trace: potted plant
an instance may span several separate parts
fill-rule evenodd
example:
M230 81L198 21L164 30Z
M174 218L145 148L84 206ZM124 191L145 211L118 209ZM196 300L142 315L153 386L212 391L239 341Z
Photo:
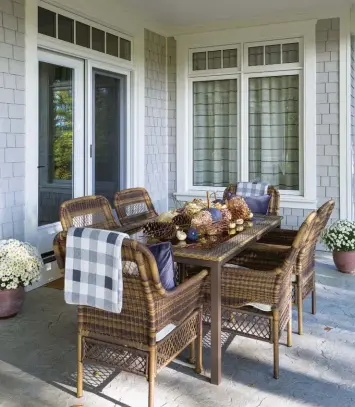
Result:
M0 241L0 318L6 318L17 315L24 301L24 288L40 278L41 270L43 266L43 262L36 248L27 243L24 243L14 239Z
M344 220L339 220L329 227L322 233L321 240L329 250L333 251L333 260L338 270L345 273L355 273L355 222Z

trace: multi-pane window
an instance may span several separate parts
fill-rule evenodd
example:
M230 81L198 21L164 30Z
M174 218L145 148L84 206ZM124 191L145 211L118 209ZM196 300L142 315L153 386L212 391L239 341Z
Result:
M41 7L38 7L38 33L87 48L116 57L131 61L131 41L113 34L81 22Z
M264 45L248 46L248 67L270 65L274 65L294 63L299 63L299 42L289 42L291 43L276 44Z
M234 48L230 48L222 49L217 49L202 51L197 51L192 53L192 71L204 71L220 69L237 68L238 66L238 48Z
M231 47L224 49L208 49L191 52L192 96L193 164L192 187L223 187L241 180L259 181L266 182L290 194L300 193L302 188L300 165L301 160L300 149L301 142L300 137L300 79L302 75L303 67L300 62L300 44L298 40L269 43L245 44L244 63L238 64L237 48ZM234 71L228 70L228 74L223 74L223 69L234 67ZM239 83L243 84L244 92L240 94L240 87ZM218 78L213 74L218 69ZM214 75L210 80L208 75Z

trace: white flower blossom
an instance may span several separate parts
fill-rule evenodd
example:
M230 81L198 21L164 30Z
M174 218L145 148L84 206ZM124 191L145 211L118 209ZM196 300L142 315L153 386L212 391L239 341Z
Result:
M321 241L327 246L329 250L336 251L355 251L355 222L350 221L346 220L341 220L336 222L325 230L322 234Z
M44 267L43 262L36 248L27 243L24 243L14 239L0 240L0 289L15 289L21 286L27 286L33 282L39 280L41 272Z

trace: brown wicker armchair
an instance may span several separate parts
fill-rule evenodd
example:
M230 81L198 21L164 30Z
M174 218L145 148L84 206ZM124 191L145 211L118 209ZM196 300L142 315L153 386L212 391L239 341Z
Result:
M78 306L78 371L77 396L82 398L83 390L83 362L102 364L133 373L146 377L149 382L149 388L148 407L154 407L154 392L155 378L158 371L169 363L182 351L190 345L194 350L197 341L195 367L197 374L202 372L202 290L207 271L203 271L171 291L166 291L162 286L154 257L148 249L135 240L125 239L122 246L123 274L123 299L122 312L118 314L112 313L86 306ZM65 261L65 249L62 253L62 265Z
M280 202L280 195L278 190L273 186L269 185L267 193L271 196L270 203L269 201L268 215L273 215L278 216L279 214ZM227 199L227 194L230 192L234 194L236 193L237 185L235 184L230 184L225 190L223 195L223 199Z
M292 291L291 278L294 265L298 252L307 244L309 235L316 216L314 211L305 221L280 265L271 270L264 267L261 261L259 265L246 261L239 263L243 265L228 263L222 270L221 296L222 316L222 330L233 332L240 335L273 343L274 355L274 378L279 378L279 337L287 325L287 345L292 347ZM210 319L210 280L206 279L205 292L204 320L208 323Z
M292 282L294 290L293 301L297 305L298 313L298 332L301 336L303 332L303 300L310 294L312 294L312 314L316 314L316 295L315 272L315 253L316 245L322 231L326 226L336 203L331 199L321 206L317 211L317 221L312 231L311 238L308 245L299 252L294 268ZM281 263L297 234L297 231L285 229L275 229L262 238L259 242L255 244L242 253L241 258L245 259L248 257L252 263L266 266L272 268L276 267Z
M60 209L60 220L64 233L72 226L79 227L89 227L107 229L117 229L119 226L113 215L111 206L108 200L102 196L87 196L83 197L75 198L61 204Z
M69 228L73 226L78 227L89 227L116 230L119 226L113 215L111 206L108 200L102 196L85 196L63 202L60 207L60 220L63 230L54 237L53 245L53 249L59 269L63 271L64 269L64 265L66 241L66 234Z
M151 221L158 216L147 190L143 188L130 188L132 189L127 189L117 192L114 197L114 205L118 219L122 225L141 224L147 221Z

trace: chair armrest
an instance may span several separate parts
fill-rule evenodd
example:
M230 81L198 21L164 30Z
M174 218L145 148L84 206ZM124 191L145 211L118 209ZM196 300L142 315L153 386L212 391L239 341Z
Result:
M155 297L156 323L157 332L169 323L179 324L189 316L193 311L202 306L203 293L203 289L208 272L207 270L204 270L182 283L175 289L166 293L164 296Z
M243 251L237 256L231 259L228 263L257 270L272 270L278 267L281 267L285 259L290 252L291 248L288 246L275 245L262 243L255 243L247 249Z
M58 266L60 270L64 270L65 266L66 245L66 232L60 232L54 237L53 244L53 249L54 253Z
M291 246L296 236L298 231L294 230L284 229L278 228L280 229L275 229L271 231L262 237L258 242L263 243L279 245Z

